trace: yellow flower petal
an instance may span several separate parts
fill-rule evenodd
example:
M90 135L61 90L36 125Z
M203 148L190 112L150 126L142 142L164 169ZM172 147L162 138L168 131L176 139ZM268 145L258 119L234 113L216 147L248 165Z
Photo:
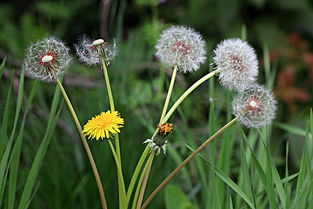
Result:
M89 140L94 138L97 140L106 138L110 138L110 134L113 134L120 133L120 128L122 128L124 124L124 119L120 117L120 114L116 111L110 112L112 111L106 111L108 112L103 112L89 120L85 126L84 127L83 132L86 137L87 135Z

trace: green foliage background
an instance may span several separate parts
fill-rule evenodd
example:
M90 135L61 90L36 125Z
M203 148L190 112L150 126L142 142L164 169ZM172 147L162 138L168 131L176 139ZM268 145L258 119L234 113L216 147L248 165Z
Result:
M313 32L313 3L308 0L183 0L169 0L162 3L156 0L112 1L106 22L100 20L101 2L84 0L68 1L29 1L17 0L0 2L0 60L6 59L6 64L0 69L0 189L0 208L27 208L19 205L28 174L40 145L43 153L42 166L38 163L39 175L34 180L34 190L30 191L31 200L29 208L39 209L44 208L62 209L67 208L100 208L96 185L76 130L69 114L53 83L49 84L24 78L21 68L25 50L31 42L52 35L64 40L74 51L73 45L83 33L97 39L101 36L108 40L116 40L120 53L109 68L116 105L126 121L121 137L124 174L128 183L144 146L142 142L152 134L159 117L169 82L170 70L159 64L154 57L154 46L161 30L171 24L179 24L192 27L201 33L207 42L208 62L197 72L179 75L173 94L172 103L195 81L208 72L212 51L217 43L228 37L241 37L247 33L247 39L257 50L261 64L259 81L271 89L276 87L275 76L287 62L284 58L270 62L271 50L291 47L287 37L295 32L308 42L308 51L312 50ZM153 202L149 208L184 209L223 208L257 208L311 208L313 201L312 114L309 122L309 109L312 105L312 84L302 82L307 75L304 63L298 63L295 86L303 86L311 97L306 102L297 102L298 110L290 112L287 105L281 99L278 105L278 116L273 125L260 131L243 129L238 124L224 133L215 143L202 153L204 160L199 157L186 167ZM232 94L219 86L218 82L212 80L199 88L183 103L170 122L174 123L174 132L171 137L169 155L161 155L155 160L147 190L149 194L191 151L217 129L231 119L230 105ZM64 77L65 87L82 123L98 113L108 109L107 97L101 71L96 67L88 68L75 59ZM117 208L117 178L112 156L106 142L94 141L89 143L92 149L102 177L109 208Z

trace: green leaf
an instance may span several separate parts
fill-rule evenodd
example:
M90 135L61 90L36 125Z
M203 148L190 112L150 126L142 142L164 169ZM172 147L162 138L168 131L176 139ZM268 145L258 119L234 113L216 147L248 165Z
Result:
M247 194L249 197L249 199L253 200L254 206L255 204L255 203L252 186L251 177L248 166L247 160L245 154L245 150L242 141L240 143L241 162L241 166L243 178L244 179L243 184L244 190Z
M7 142L7 132L8 122L8 118L10 107L10 103L12 91L13 75L12 73L12 75L11 82L8 90L6 106L4 112L4 116L3 121L0 132L1 136L1 148L0 146L1 151L0 172L0 205L1 207L2 200L2 196L4 192L5 187L7 166L11 149L13 141L13 138Z
M27 178L26 183L24 187L18 209L27 209L30 203L31 198L37 176L41 167L42 163L48 147L51 141L57 118L58 113L57 112L57 108L60 96L60 92L59 88L56 88L52 104L47 127L45 134L39 148L37 152L30 171L29 172Z
M9 178L9 185L8 200L8 204L7 208L10 209L14 209L15 198L16 194L16 189L18 174L19 163L22 146L23 141L24 127L26 119L26 116L35 94L38 88L38 82L35 82L33 85L27 104L25 108L24 116L22 121L19 133L15 144L12 150L12 153L10 161L11 161L10 171Z
M217 176L222 180L232 189L251 207L249 208L255 209L253 202L241 188L230 178L222 171L216 167L215 166L215 170L214 170ZM206 161L209 166L214 166L212 163L200 154L196 154L199 156L204 160ZM191 147L187 145L187 146L190 150L195 151Z
M38 1L35 6L41 15L56 19L64 20L68 19L71 15L73 10L71 10L71 7L67 5L60 2L48 1Z
M4 68L6 60L6 58L4 58L1 65L0 66L0 80L1 82L2 75Z
M275 126L284 130L293 134L301 136L306 136L306 131L298 127L292 126L287 124L281 123L275 122L277 123L274 123Z
M12 85L13 77L12 77L10 85L8 89L8 91L6 99L6 103L3 116L2 123L0 131L1 138L0 143L0 159L2 159L4 151L5 151L7 140L7 134L8 128L9 116L11 100L12 89ZM1 188L1 183L0 186Z
M136 0L136 4L137 4L141 6L157 6L159 2L159 0Z
M179 187L170 184L165 187L165 201L166 209L197 209L197 207L191 203L191 202L189 199L182 191Z

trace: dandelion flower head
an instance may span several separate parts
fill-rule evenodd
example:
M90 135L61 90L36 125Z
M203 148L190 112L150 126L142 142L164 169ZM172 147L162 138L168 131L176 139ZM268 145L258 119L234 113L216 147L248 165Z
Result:
M250 128L257 128L268 124L275 118L276 106L276 101L272 93L267 89L262 86L256 84L251 87L240 93L235 97L232 103L233 113L239 120L242 124Z
M163 136L167 136L168 134L172 132L173 128L173 124L169 123L165 123L163 124L159 124L157 125L158 131L159 134Z
M124 119L120 117L120 114L116 111L110 112L112 111L106 111L108 112L103 112L89 120L85 126L84 125L83 133L90 139L97 139L95 140L103 139L107 138L108 139L113 135L119 133L120 133L120 128L122 128L124 124Z
M258 62L257 57L253 48L246 42L239 39L228 39L221 42L214 51L214 55L213 60L217 67L219 74L219 79L222 85L231 90L242 91L246 89L250 85L255 82L258 74Z
M26 57L24 61L24 68L27 74L34 78L37 78L43 81L48 82L53 82L60 77L68 66L71 60L69 53L69 48L65 46L63 42L53 37L49 37L51 38L46 38L37 42L33 44L27 49L27 53Z
M103 58L106 63L106 64L110 64L110 60L114 59L114 58L117 54L117 48L115 42L111 43L106 42L102 39L98 39L93 41L89 38L87 36L83 36L79 41L79 43L75 46L76 50L79 60L85 63L90 66L99 64L101 62L100 61L99 57Z
M202 38L201 35L194 31L193 29L181 26L172 26L162 32L161 36L157 43L156 48L157 50L156 55L162 63L171 67L177 65L179 70L185 73L197 70L200 68L200 64L205 62L206 58L205 43Z

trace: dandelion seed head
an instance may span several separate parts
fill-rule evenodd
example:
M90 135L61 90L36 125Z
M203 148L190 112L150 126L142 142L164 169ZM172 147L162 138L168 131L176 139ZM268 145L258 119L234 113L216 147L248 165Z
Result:
M90 139L95 139L97 140L102 139L102 140L106 138L108 139L114 134L120 133L120 128L122 128L124 124L124 119L120 117L120 114L116 111L110 112L112 111L106 111L108 112L103 112L89 120L85 126L84 125L83 133Z
M253 127L257 128L268 124L275 118L276 106L276 101L272 93L268 90L262 86L254 84L256 85L251 86L244 91L237 94L232 103L233 113L239 120L242 124L250 128Z
M202 38L201 35L194 31L193 29L181 26L172 26L162 32L161 36L157 43L156 48L157 50L156 55L162 63L168 66L173 67L177 64L179 70L185 73L198 70L200 68L200 64L205 62L206 58L205 43Z
M80 61L83 62L89 66L96 65L100 63L99 56L99 52L107 64L109 64L109 61L113 60L114 58L117 54L117 49L116 44L115 42L111 43L106 42L102 39L98 39L93 41L89 38L87 36L83 36L79 41L79 43L75 46L77 55ZM103 52L104 54L101 53Z
M219 73L219 80L222 85L231 90L242 91L246 89L250 85L255 82L258 74L258 62L257 57L253 48L246 42L239 39L228 39L221 42L214 51L213 61L216 65Z
M64 72L68 66L71 60L69 53L69 48L61 41L53 37L49 37L51 38L46 38L36 42L30 45L30 46L27 50L27 54L24 60L23 66L26 72L29 76L33 78L37 78L45 82L55 82Z

